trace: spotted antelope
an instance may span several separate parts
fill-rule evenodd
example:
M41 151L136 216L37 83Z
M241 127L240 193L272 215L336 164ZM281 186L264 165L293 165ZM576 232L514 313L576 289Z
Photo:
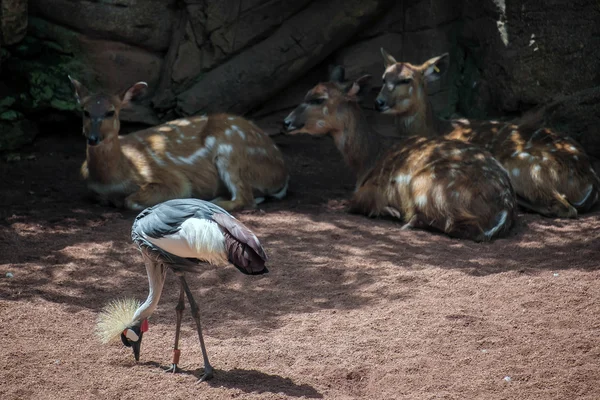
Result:
M281 152L269 137L253 123L239 116L222 114L184 118L119 137L120 124L119 111L148 86L140 81L119 96L102 93L91 94L79 81L70 78L75 90L75 95L83 109L83 134L87 139L86 159L81 168L81 173L94 197L103 204L135 210L141 210L170 199L192 197L210 201L229 211L252 207L270 197L281 199L286 195L288 184L288 174Z
M526 209L551 217L575 218L580 213L588 211L598 201L600 182L583 148L571 138L556 133L547 128L531 123L522 124L494 121L475 121L464 119L446 121L435 118L426 94L426 84L439 79L449 66L448 54L433 58L420 65L398 62L382 48L385 70L383 77L383 85L376 100L376 108L383 113L396 115L397 129L402 136L421 134L439 136L464 141L485 147L508 170L519 204Z
M486 151L467 143L438 138L411 137L400 141L380 135L370 127L358 102L359 93L370 77L366 75L351 83L344 82L344 71L342 67L336 67L331 74L329 82L318 84L307 93L303 103L290 113L283 122L288 134L305 133L313 135L330 135L349 166L357 176L356 189L350 201L350 211L372 217L391 216L405 221L403 228L432 228L444 232L452 237L465 238L477 241L487 241L506 235L515 220L516 198L507 173L497 161Z

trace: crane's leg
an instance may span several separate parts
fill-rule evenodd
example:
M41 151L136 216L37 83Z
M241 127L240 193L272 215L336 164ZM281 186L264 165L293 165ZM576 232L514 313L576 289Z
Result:
M202 333L199 311L198 307L188 286L184 276L182 274L180 278L183 288L188 298L190 305L192 315L196 323L199 338L204 361L204 375L199 379L198 383L211 379L213 376L213 367L210 365L206 350Z
M180 336L180 331L182 319L183 312L185 308L185 294L183 284L180 283L180 291L179 300L176 307L176 327L174 348L173 355L173 362L171 367L164 372L170 372L177 373L177 364L179 363L180 351L178 347L178 344Z

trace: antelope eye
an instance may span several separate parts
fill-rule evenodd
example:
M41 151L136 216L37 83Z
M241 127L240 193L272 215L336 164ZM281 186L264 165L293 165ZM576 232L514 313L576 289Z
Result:
M321 98L316 98L314 99L310 99L308 103L312 105L319 105L324 103L325 99Z
M409 84L411 81L411 79L402 79L397 83L400 84Z
M90 113L86 110L84 110L83 113L86 118L90 118Z
M110 111L106 112L105 117L108 117L109 118L114 116L115 115L115 111L113 110L114 111Z

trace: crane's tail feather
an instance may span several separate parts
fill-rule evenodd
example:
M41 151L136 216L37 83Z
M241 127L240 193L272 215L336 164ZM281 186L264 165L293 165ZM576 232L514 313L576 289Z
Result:
M263 248L258 239L253 232L240 222L231 216L223 213L216 213L212 215L213 220L222 228L225 239L228 256L229 260L242 272L250 274L263 274L269 271L265 266L267 257Z
M97 322L95 332L100 339L102 343L106 344L115 339L119 338L123 330L131 326L134 321L133 320L134 314L141 304L138 300L130 298L121 299L113 300L102 309L97 318Z
M262 260L267 262L267 257L262 246L257 238L252 231L239 221L229 215L221 213L215 213L212 217L219 225L227 231L235 238L241 242L251 247Z

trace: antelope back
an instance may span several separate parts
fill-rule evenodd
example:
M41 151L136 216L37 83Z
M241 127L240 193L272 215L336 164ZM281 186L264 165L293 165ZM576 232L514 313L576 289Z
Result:
M486 151L466 143L451 141L439 138L434 139L411 137L401 142L390 150L375 166L359 185L350 206L354 210L374 216L385 215L388 208L397 209L405 221L409 221L416 217L426 226L435 228L453 237L467 238L478 241L490 240L503 235L509 230L515 218L516 201L514 192L507 174L500 164Z

